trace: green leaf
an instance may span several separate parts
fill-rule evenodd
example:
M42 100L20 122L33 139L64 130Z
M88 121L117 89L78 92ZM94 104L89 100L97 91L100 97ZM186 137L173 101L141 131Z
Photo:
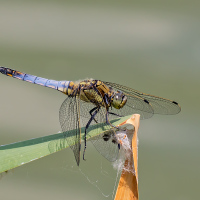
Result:
M68 147L67 140L63 137L74 137L75 130L69 132L64 133L60 133L52 135L36 138L28 140L0 146L0 173L4 172L11 169L22 165L32 161L43 157ZM112 120L111 119L111 123L116 126L120 124L132 116L126 116L118 119ZM92 127L91 125L91 130L89 133L90 137L94 137L100 133L96 131L97 127L98 126L94 125ZM81 130L81 138L83 141L84 135L84 126ZM102 133L107 130L106 129L105 127L102 127L101 133Z

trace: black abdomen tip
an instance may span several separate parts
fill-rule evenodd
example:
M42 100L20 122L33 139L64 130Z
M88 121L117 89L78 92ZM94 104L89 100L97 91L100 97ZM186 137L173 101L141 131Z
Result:
M2 74L6 74L6 68L2 67L0 67L0 71Z

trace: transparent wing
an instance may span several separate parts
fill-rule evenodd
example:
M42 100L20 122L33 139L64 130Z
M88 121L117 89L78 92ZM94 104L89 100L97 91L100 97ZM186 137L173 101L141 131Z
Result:
M93 144L99 153L103 156L108 160L111 162L113 162L118 158L119 150L118 140L117 140L115 131L112 127L111 129L90 139L89 139Z
M120 116L126 116L131 115L135 113L140 114L141 118L140 116L141 119L145 119L149 118L153 116L154 112L152 105L146 102L144 102L144 99L130 96L126 95L127 97L127 101L124 107L120 109L116 109L113 107L111 107L109 111L110 113L114 113ZM116 115L110 114L109 115L109 119L113 119L117 117Z
M127 102L125 106L119 112L126 115L128 113L133 114L131 113L139 112L140 115L141 113L143 118L147 118L151 117L154 113L159 114L175 114L180 113L181 109L180 105L176 102L171 100L159 97L148 94L143 93L128 87L114 83L106 82L104 82L106 85L118 90L122 91L127 97Z
M73 151L77 164L78 166L80 162L80 155L81 141L80 134L81 136L80 111L80 101L78 97L69 98L71 97L65 99L60 108L59 115L59 119L62 130L64 132L64 136L66 139L68 144ZM75 140L74 137L70 137L71 135L75 135ZM67 135L65 134L69 134L68 137L66 137ZM70 131L67 133L65 132Z

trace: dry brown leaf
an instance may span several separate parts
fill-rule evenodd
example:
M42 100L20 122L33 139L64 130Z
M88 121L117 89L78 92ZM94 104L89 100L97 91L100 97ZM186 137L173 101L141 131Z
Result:
M137 138L137 134L139 127L140 120L140 116L139 114L135 114L129 119L123 123L119 125L128 124L126 123L131 124L134 126L134 131L132 132L133 136L132 139L132 155L130 159L126 159L125 162L123 171L122 171L118 186L116 193L115 200L137 200L139 199L138 188L138 147L137 143L138 139ZM128 166L129 168L128 170L126 170ZM131 165L132 169L130 169L130 167Z

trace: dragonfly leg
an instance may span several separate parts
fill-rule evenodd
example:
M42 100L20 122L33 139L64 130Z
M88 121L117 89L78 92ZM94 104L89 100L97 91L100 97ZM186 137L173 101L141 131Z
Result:
M92 118L93 113L92 115L93 110L94 111L99 107L94 107L93 109L89 111L89 112ZM94 121L97 123L98 123L96 119L94 117Z
M85 135L84 139L85 145L83 153L83 160L85 160L85 156L86 144L86 138L87 130L89 127L93 119L94 120L95 120L96 123L96 120L94 119L99 110L99 107L96 107L94 108L89 112L91 115L91 117L87 124L85 128ZM94 110L95 112L92 114L92 113Z
M108 114L114 115L120 117L124 117L122 116L112 112L108 112Z
M107 112L106 115L106 123L114 128L117 128L115 129L119 130L119 127L117 127L110 123L109 119L108 118L108 114L110 114L110 112Z

